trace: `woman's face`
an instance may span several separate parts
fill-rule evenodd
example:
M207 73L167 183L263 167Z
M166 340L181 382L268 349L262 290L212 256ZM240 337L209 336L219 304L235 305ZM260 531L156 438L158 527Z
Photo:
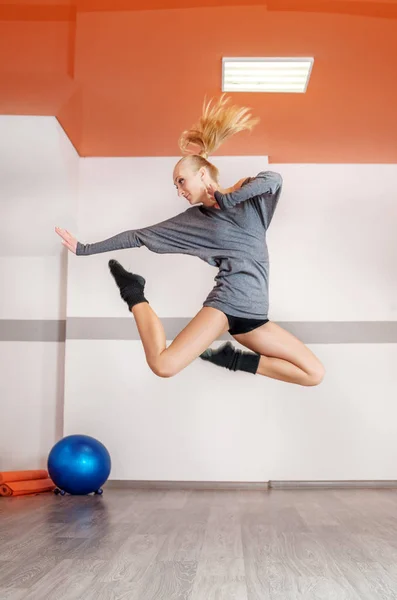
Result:
M192 205L200 203L205 203L208 197L206 191L208 176L206 169L202 168L195 173L190 169L188 165L180 164L182 165L177 166L174 172L174 182L179 196L183 197Z

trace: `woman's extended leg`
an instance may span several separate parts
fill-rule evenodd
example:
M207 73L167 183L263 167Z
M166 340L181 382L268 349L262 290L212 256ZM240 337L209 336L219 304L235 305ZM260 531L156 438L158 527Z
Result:
M145 280L142 276L128 272L115 260L109 260L109 266L110 270L120 291L121 296L128 306L135 318L144 349L148 365L155 374L161 377L170 377L178 373L196 358L215 340L228 329L229 325L226 315L222 312L214 308L204 307L178 335L168 348L166 348L166 338L164 329L160 320L149 304L144 295Z
M293 335L271 321L250 332L233 336L235 340L254 352L261 355L256 373L269 377L287 382L308 386L318 385L323 379L325 372L324 366L308 347Z

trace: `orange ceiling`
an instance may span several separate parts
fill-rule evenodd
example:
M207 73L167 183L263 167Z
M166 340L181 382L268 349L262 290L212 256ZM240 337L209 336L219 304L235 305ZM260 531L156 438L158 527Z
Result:
M0 114L55 115L81 156L159 156L180 154L177 143L180 132L194 123L199 115L204 97L221 95L221 56L314 56L315 61L307 94L277 94L247 93L229 94L236 103L250 106L262 120L252 133L240 133L220 147L219 154L267 154L272 162L316 162L397 163L397 83L395 62L397 57L397 0L252 0L248 3L236 0L40 0L40 4L20 0L0 5Z

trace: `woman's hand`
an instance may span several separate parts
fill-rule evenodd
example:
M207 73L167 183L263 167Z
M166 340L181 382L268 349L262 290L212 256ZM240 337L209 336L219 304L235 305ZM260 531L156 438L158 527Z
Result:
M220 209L220 207L215 198L214 193L216 191L212 184L209 184L206 189L208 197L209 197L212 203L212 207L218 209Z
M62 244L67 247L70 251L76 254L77 242L76 238L75 238L66 230L56 227L55 228L55 232L63 239Z

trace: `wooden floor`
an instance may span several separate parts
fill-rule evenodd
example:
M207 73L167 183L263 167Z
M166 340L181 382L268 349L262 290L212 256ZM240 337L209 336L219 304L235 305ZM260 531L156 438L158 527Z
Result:
M118 490L105 488L104 497L92 496L81 497L45 495L21 498L0 498L0 600L63 600L80 599L87 600L268 600L348 600L397 599L397 490L342 490L196 491Z

